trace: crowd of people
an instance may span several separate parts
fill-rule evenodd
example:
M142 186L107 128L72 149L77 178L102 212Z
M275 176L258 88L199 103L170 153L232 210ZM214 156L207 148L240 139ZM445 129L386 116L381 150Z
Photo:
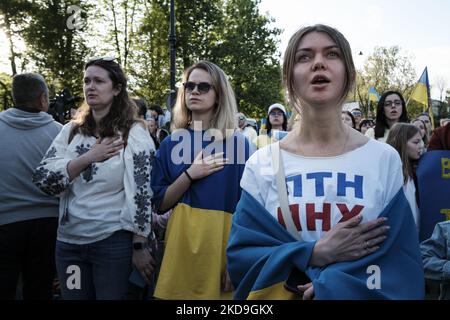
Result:
M355 83L356 73L349 42L339 31L324 24L301 28L290 39L283 61L283 81L290 106L277 102L267 105L267 116L258 127L239 110L229 78L220 67L210 61L199 61L185 70L176 101L171 111L130 96L124 71L113 57L94 58L86 62L83 72L84 103L65 125L57 124L47 112L49 103L47 86L43 77L34 73L13 76L12 93L15 107L0 113L0 171L0 299L18 298L18 287L22 299L53 299L58 291L62 299L75 300L115 299L421 299L425 298L425 278L443 281L450 280L448 265L450 223L439 221L433 234L420 245L419 238L421 214L417 170L418 162L427 152L450 149L450 123L433 130L428 112L410 120L402 93L394 90L384 92L378 101L375 119L364 118L361 109L341 110L345 100ZM367 267L376 265L384 272L377 289L368 288ZM440 297L450 298L446 291Z

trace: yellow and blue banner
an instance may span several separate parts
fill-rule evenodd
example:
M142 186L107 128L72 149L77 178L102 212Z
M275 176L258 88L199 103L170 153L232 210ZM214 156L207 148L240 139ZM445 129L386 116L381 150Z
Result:
M430 237L437 223L446 220L450 220L450 151L439 151L427 151L421 158L416 172L417 176L419 193L420 225L420 240L423 241Z
M314 285L315 299L323 300L344 299L424 299L424 276L417 232L410 208L401 188L380 215L388 218L387 224L391 227L388 236L377 252L354 261L335 263L322 268L316 268L308 266L315 242L298 241L283 228L257 200L244 190L235 212L227 251L228 263L228 271L235 289L235 299L291 299L298 298L295 293L288 291L284 285L287 279L297 270L305 273ZM379 277L373 281L377 272Z

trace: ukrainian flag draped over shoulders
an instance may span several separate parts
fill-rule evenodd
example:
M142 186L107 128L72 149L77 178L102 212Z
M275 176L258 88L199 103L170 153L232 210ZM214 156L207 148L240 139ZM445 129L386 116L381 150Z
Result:
M228 269L235 290L235 299L292 299L299 298L284 288L284 283L295 267L306 273L313 283L316 299L424 299L424 277L417 233L409 205L401 189L380 215L388 218L387 224L390 228L388 238L384 241L379 250L372 254L355 261L335 263L322 268L314 268L308 266L315 242L296 241L270 214L262 205L244 190L235 212L227 251Z
M224 156L230 159L229 163L220 170L192 183L174 207L166 229L164 254L155 290L154 296L161 299L198 300L208 300L231 299L231 292L224 292L221 287L221 279L226 275L226 249L233 214L241 194L240 181L251 150L248 140L241 134L236 132L230 139L213 141L208 137L207 132L190 130L176 131L162 142L154 161L151 184L154 194L152 201L156 209L159 209L169 187L190 165L197 154L202 150L206 153L215 154L219 152L224 152Z

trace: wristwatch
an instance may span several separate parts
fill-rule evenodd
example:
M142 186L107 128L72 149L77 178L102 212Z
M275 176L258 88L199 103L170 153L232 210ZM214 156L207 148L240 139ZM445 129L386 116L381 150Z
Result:
M144 242L134 242L133 245L133 249L136 250L141 250L145 248L146 248L146 243Z

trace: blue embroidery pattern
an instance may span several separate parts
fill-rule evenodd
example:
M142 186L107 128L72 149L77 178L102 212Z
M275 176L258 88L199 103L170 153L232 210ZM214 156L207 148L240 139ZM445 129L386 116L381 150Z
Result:
M40 189L47 194L53 196L58 195L64 191L66 187L64 176L61 172L53 172L40 166L35 171L32 178L33 183Z
M45 160L56 157L56 149L53 145L47 152L44 156L41 162L33 174L32 179L33 183L40 189L45 193L49 195L54 196L58 195L64 191L66 187L64 176L60 171L54 172L44 168L46 164Z
M137 224L140 231L144 231L150 223L150 218L149 209L151 202L150 203L151 196L148 189L150 184L150 161L151 155L147 155L145 151L137 153L133 153L134 175L134 179L137 187L136 192L134 199L137 208L133 223Z
M47 152L44 157L43 160L44 162L44 160L56 157L56 153L57 151L55 147L53 145Z
M98 167L94 164L90 164L82 173L81 175L83 179L87 182L91 181L98 170ZM83 155L91 149L91 145L87 143L85 148L84 144L83 144L76 146L76 150L75 150L79 156Z

